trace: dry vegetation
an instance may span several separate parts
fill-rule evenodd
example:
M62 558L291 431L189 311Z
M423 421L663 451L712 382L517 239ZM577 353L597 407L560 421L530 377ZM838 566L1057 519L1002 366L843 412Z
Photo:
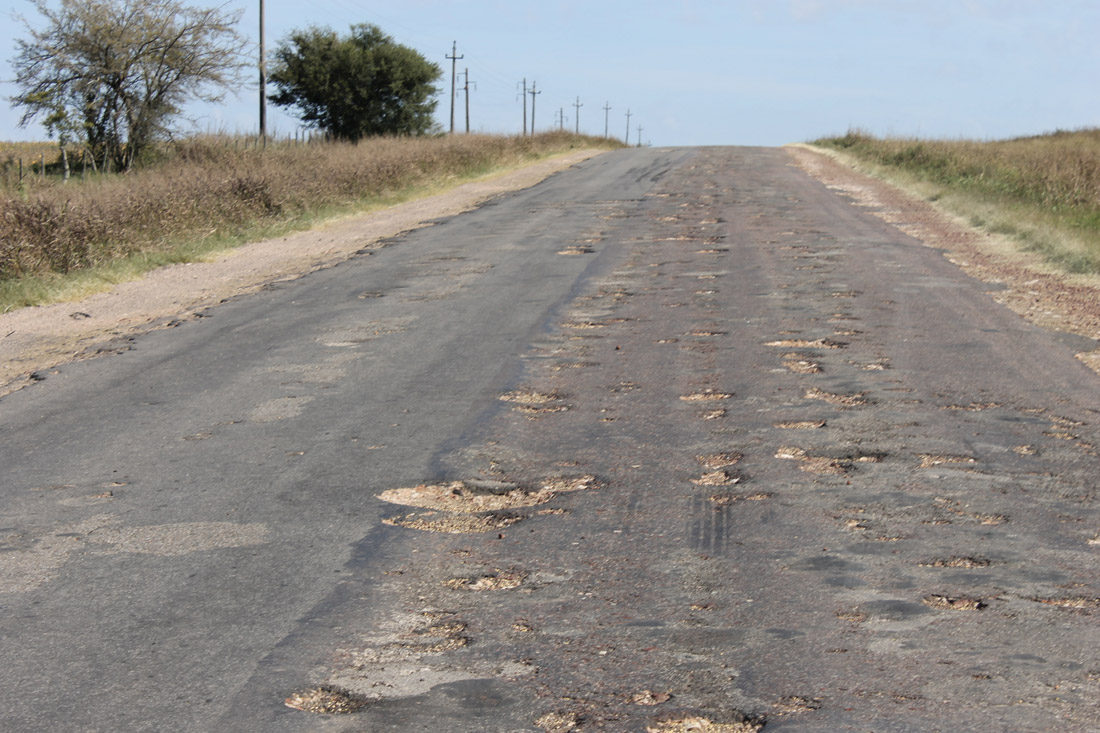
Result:
M0 202L0 290L21 278L51 276L136 257L147 267L192 259L207 251L304 226L319 215L356 210L404 199L421 191L574 148L608 146L607 140L550 132L529 138L478 135L426 138L376 138L356 144L337 143L271 146L264 151L223 138L198 138L179 142L159 164L122 175L101 175L63 183L58 176L9 178Z
M971 225L1014 238L1023 249L1040 254L1047 262L1070 273L1100 273L1100 128L991 142L928 140L892 138L880 139L856 131L840 137L818 140L814 144L848 154L880 175L911 186L917 184L922 194L956 214L965 216Z

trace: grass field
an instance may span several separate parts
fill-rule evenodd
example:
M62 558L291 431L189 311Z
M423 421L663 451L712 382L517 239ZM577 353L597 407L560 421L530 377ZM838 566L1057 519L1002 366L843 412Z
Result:
M813 145L841 152L867 167L871 172L916 191L951 212L967 219L971 225L1012 238L1021 249L1041 255L1050 264L1068 273L1100 273L1100 128L991 142L877 138L857 132L814 141Z
M486 173L577 148L612 147L622 143L564 133L549 133L526 137L471 135L425 138L379 138L351 144L270 145L266 150L231 138L205 137L178 142L158 165L120 175L93 175L83 182L78 175L65 184L58 175L32 176L8 185L0 197L0 311L71 297L74 282L119 281L168 263L197 260L212 251L310 226L321 218L360 211L422 195ZM33 152L30 144L0 144L0 166L9 147L15 154Z

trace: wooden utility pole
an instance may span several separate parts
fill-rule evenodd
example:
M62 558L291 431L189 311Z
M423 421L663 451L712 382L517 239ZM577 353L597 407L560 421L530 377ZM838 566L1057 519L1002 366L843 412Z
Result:
M626 138L624 141L625 144L629 145L629 140L630 122L631 112L628 107L628 111L625 115L627 119L626 134Z
M468 68L464 69L464 86L465 102L466 124L466 134L470 134L470 110L469 91L470 83L469 79ZM474 85L476 89L476 81Z
M259 0L259 129L264 148L266 148L267 137L266 128L266 79L265 46L264 0Z
M465 57L457 55L457 41L453 42L452 53L450 56L446 56L447 59L452 60L452 88L451 103L450 126L450 133L453 134L455 129L455 107L456 85L456 61Z
M609 112L611 108L609 102L605 102L605 107L603 108L605 112L605 139L609 137Z
M575 133L579 135L579 109L584 105L579 102L579 95L573 105L575 109Z
M559 131L563 131L564 122L565 118L564 117L564 108L559 107L558 116Z
M531 95L531 134L534 135L535 131L535 111L536 95L543 93L536 90L537 82L533 81L531 87L529 94Z
M523 110L523 136L528 135L527 124L527 93L528 95L526 79L525 77L522 82Z

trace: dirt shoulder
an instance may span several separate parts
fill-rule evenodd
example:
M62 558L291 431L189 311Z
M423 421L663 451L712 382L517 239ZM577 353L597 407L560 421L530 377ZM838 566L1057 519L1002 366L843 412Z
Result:
M1075 276L1055 271L1035 256L1020 251L1003 237L976 230L916 195L876 178L856 171L837 155L807 145L796 145L786 148L796 164L829 187L850 196L858 205L872 209L873 213L929 246L942 249L946 257L969 275L984 282L995 283L1004 288L990 293L994 299L1038 326L1100 341L1100 278ZM1076 354L1088 366L1100 374L1100 348Z
M126 340L139 333L173 325L227 299L257 290L270 283L298 278L315 270L334 265L361 250L376 247L381 240L430 224L433 219L459 214L501 194L533 186L549 176L602 152L598 150L582 150L546 159L535 164L454 187L448 191L364 215L335 220L317 228L283 237L252 243L220 254L213 261L169 266L153 272L139 280L119 284L110 290L76 301L23 309L0 315L0 397L35 381L42 371L75 360L125 348Z

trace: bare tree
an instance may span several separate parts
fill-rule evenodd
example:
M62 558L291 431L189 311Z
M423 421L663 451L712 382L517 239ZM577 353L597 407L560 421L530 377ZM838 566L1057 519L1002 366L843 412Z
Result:
M30 38L17 42L17 55L11 60L20 93L10 101L24 110L21 126L39 117L62 144L80 138L103 164L128 170L155 140L169 134L185 103L191 100L218 101L228 86L241 83L248 65L242 52L247 43L235 29L242 11L192 7L175 0L59 0L55 6L47 0L31 0L45 22L37 29L24 20Z

